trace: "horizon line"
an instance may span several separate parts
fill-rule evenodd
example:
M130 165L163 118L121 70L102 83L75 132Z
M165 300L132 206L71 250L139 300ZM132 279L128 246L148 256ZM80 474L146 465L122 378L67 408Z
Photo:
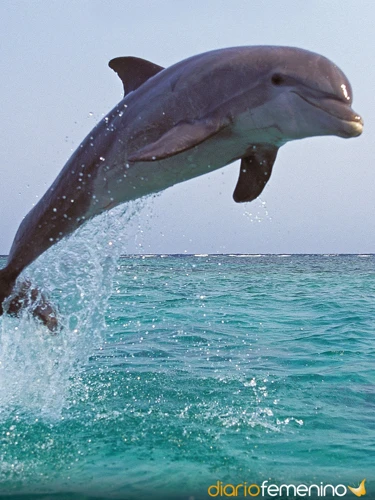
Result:
M291 253L287 252L273 253L246 253L242 252L216 253L207 253L203 252L199 253L187 253L176 252L172 253L162 252L160 253L147 252L143 253L134 253L122 254L118 257L150 256L194 256L199 257L222 256L363 256L361 255L370 256L375 256L375 252L355 252L343 253L331 252L307 253L299 252ZM6 258L9 256L5 254L0 254L0 258Z

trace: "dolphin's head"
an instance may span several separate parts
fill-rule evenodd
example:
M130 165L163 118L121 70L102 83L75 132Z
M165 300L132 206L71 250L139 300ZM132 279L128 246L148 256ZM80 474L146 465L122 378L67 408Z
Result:
M263 59L262 66L263 85L268 87L267 93L269 99L267 107L283 137L287 140L298 139L311 136L326 135L334 135L345 138L356 137L362 133L363 125L362 118L351 108L352 100L352 88L347 78L339 68L326 58L320 55L300 49L285 47L271 48L270 57Z

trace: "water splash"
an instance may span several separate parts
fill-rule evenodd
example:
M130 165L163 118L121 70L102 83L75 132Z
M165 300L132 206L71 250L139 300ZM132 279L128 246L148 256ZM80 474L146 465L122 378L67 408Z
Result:
M244 211L243 215L248 218L251 223L257 222L260 223L266 220L267 221L271 222L272 221L272 217L270 215L265 201L264 202L260 199L257 200L258 204L254 204L252 212L247 211Z
M24 412L58 419L69 398L71 386L92 353L105 339L107 329L105 315L112 288L112 281L120 254L126 251L124 243L128 238L128 222L141 210L145 200L134 202L105 213L82 227L69 238L62 241L40 257L34 264L27 269L27 277L32 283L50 296L52 303L58 306L61 331L57 336L51 336L45 327L32 318L28 310L23 311L20 318L2 316L0 324L0 419Z

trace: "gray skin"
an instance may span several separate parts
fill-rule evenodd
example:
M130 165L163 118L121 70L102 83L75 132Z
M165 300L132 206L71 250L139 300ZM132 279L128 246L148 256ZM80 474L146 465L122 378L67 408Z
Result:
M351 109L352 93L350 83L340 69L323 56L299 48L267 46L251 46L216 50L189 58L166 69L142 59L127 57L114 59L109 64L119 75L124 85L125 97L90 133L73 154L45 195L23 220L16 234L6 266L0 273L0 304L12 293L16 279L24 269L50 247L93 217L122 203L161 191L173 185L218 169L241 158L240 176L233 197L236 202L252 201L261 193L270 176L279 147L291 140L314 136L333 135L345 138L360 136L363 126L362 118ZM24 304L28 305L33 299L24 300L31 285L25 282L4 309L15 315ZM56 315L43 296L42 303L33 311L51 330L56 326Z

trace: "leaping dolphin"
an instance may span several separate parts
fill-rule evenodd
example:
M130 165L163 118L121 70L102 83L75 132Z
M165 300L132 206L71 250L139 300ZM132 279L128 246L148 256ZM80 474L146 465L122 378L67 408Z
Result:
M235 202L251 201L259 196L270 177L278 149L288 141L314 136L333 135L345 138L360 136L364 121L351 109L352 91L349 81L340 69L325 57L299 48L271 46L249 46L216 50L191 57L166 69L145 60L133 57L120 57L110 61L109 66L117 72L123 82L125 97L100 121L79 146L40 201L24 218L16 234L5 268L0 271L0 312L17 313L28 295L31 303L36 292L26 281L10 301L2 302L12 294L17 277L25 268L50 247L97 215L122 203L161 191L173 185L212 171L241 159L239 179L233 195ZM56 328L56 314L43 297L33 312L51 329Z

